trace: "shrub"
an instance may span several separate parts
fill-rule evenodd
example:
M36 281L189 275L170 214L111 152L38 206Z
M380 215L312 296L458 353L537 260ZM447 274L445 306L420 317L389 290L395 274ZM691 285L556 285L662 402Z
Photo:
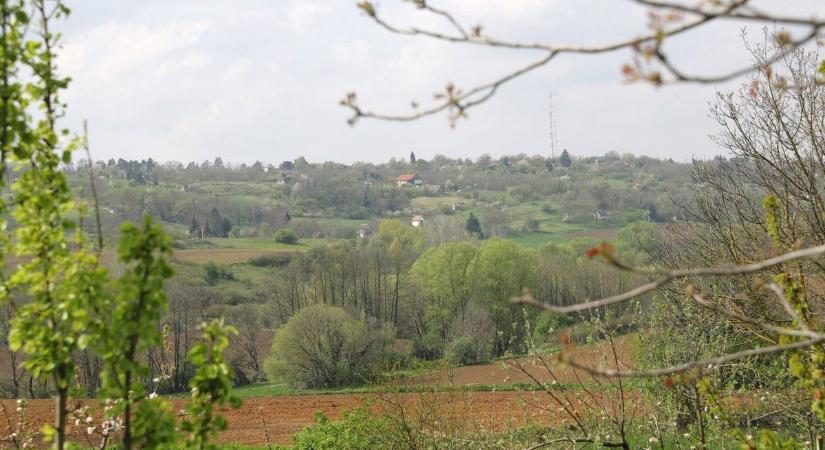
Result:
M323 388L336 387L361 382L371 375L371 368L383 357L392 340L393 329L385 324L372 324L354 318L343 308L319 304L301 309L279 329L273 341L271 357L267 362L267 372L272 380L284 380L298 387Z
M413 355L416 357L428 360L434 359L440 357L442 353L444 345L442 338L436 332L429 332L421 337L416 339L413 344Z
M286 253L276 253L272 254L263 255L253 258L248 261L249 264L256 267L281 267L285 266L289 263L291 259L291 255Z
M223 265L219 265L211 261L204 264L204 273L205 281L210 285L216 285L221 280L234 280L235 278L229 266Z
M295 244L298 242L298 238L292 230L284 229L280 229L275 233L274 238L276 242L286 244Z
M533 339L538 343L542 344L551 342L551 336L563 326L569 324L569 319L565 316L545 311L540 314L537 318L533 330Z
M448 361L457 365L466 365L478 363L480 360L476 346L471 338L467 336L461 336L450 343L448 347L445 355Z
M399 448L402 440L399 435L399 428L392 426L386 418L372 415L365 407L346 412L339 421L331 421L322 413L316 413L314 425L309 426L293 437L293 448L297 450L355 450L390 449Z

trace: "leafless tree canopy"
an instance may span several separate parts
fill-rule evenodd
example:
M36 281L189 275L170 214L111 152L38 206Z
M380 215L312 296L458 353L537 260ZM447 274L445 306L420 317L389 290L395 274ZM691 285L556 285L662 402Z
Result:
M632 59L621 68L627 81L644 81L659 85L678 83L717 83L733 79L757 70L815 39L825 25L825 21L812 16L789 16L762 11L752 6L750 0L701 1L694 5L677 2L650 0L627 0L631 3L649 7L648 30L639 35L596 45L585 45L569 42L520 41L486 34L482 25L468 26L449 11L437 7L430 0L405 0L421 12L436 16L448 23L451 32L442 32L434 29L391 23L382 16L380 10L373 2L367 0L357 3L358 8L377 25L390 33L438 40L452 43L535 52L541 55L529 64L491 78L488 82L466 88L459 88L451 83L435 96L435 103L429 107L412 102L412 113L386 113L362 107L358 102L356 93L350 92L339 102L353 112L348 121L351 125L364 118L398 121L411 121L446 111L452 127L470 109L486 102L508 83L528 73L547 67L561 54L601 54L627 49L632 51ZM695 34L699 40L707 24L718 21L730 21L780 29L773 37L782 49L772 60L762 61L722 73L694 74L680 68L676 56L669 53L666 48L668 38L688 33ZM781 27L797 27L805 30L801 35L795 36Z

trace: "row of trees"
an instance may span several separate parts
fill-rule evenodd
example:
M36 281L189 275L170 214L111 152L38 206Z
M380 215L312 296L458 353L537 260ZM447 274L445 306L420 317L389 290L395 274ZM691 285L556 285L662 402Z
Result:
M231 222L227 217L222 217L217 208L213 208L210 213L208 218L202 224L198 221L196 216L193 216L188 231L190 236L201 237L228 237L233 227Z
M591 239L576 239L565 245L547 245L538 250L531 250L510 240L490 239L480 243L464 240L428 246L422 231L388 220L381 224L378 234L370 242L348 243L318 249L293 257L285 266L274 270L274 276L267 284L268 299L280 323L288 324L277 333L292 336L298 334L311 341L301 345L317 348L310 337L319 338L327 327L321 327L316 316L327 317L340 325L343 315L349 315L380 337L393 330L391 337L410 340L414 356L426 359L449 357L461 363L478 362L510 352L525 352L525 332L535 327L540 312L515 305L509 301L527 288L542 301L561 306L573 304L581 299L613 294L625 289L638 277L615 272L603 265L592 265L584 251L597 242ZM656 225L644 222L629 226L617 235L615 241L621 253L631 261L648 262L648 253L663 246L661 231ZM283 375L301 385L328 386L331 381L307 381L305 376L297 377L294 371L306 369L307 361L299 361L287 338L277 338L269 375L276 377ZM387 351L387 346L371 343L370 361ZM342 345L325 351L338 351L334 358L320 358L325 361L346 361ZM316 309L304 314L316 305L333 306L341 310ZM614 309L613 314L622 314L624 309ZM348 375L347 382L357 381ZM335 378L336 382L344 382L344 378Z

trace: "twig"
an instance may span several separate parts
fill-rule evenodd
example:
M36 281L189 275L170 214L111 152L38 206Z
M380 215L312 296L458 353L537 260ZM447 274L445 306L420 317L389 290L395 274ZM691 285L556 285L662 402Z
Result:
M665 81L659 73L643 78L656 84L679 82L685 83L712 84L730 80L760 69L756 64L715 76L698 76L690 75L677 68L661 49L662 42L667 38L685 33L718 19L735 20L810 27L810 31L802 38L788 43L775 58L779 58L796 48L814 39L825 25L825 21L820 19L767 14L748 7L749 0L735 0L713 10L654 0L632 0L636 3L656 9L666 9L691 14L695 18L669 29L660 26L641 36L595 45L587 45L510 41L482 35L480 26L473 28L469 34L453 15L446 11L434 8L425 1L413 1L418 8L446 19L458 33L448 33L412 26L404 28L392 24L383 19L370 1L361 1L357 6L380 27L391 33L410 36L421 36L442 41L506 49L542 51L547 54L530 64L491 81L477 86L457 95L449 95L435 106L409 114L383 114L361 108L357 103L354 93L348 94L341 104L353 111L348 123L355 124L361 117L390 121L412 121L448 110L457 110L456 114L449 116L452 124L457 117L464 117L466 110L479 105L490 99L501 86L527 73L549 64L560 53L599 54L625 49L639 50L644 44L651 44L654 50L650 53L674 79Z
M659 275L662 277L634 289L617 295L568 306L558 306L540 302L528 296L517 297L510 301L516 304L525 304L537 307L555 313L564 314L596 308L626 301L655 290L670 283L676 279L694 276L725 276L755 273L781 264L797 260L810 259L825 255L825 245L822 245L787 253L750 264L738 265L725 265L721 266L671 270L635 268L623 264L609 257L608 261L617 268L635 273Z
M96 181L94 175L94 164L91 155L88 136L88 125L86 120L83 121L83 144L89 163L89 170L90 184L93 200L93 206L95 217L97 232L97 257L98 263L103 250L103 238L98 195L96 187Z
M782 352L792 350L807 348L825 341L825 336L817 338L787 344L777 345L747 350L712 358L689 362L664 368L649 370L629 371L625 371L610 369L600 369L581 364L571 359L564 361L569 365L579 368L595 375L599 375L607 377L655 377L675 374L687 371L694 368L705 366L717 366L748 357Z

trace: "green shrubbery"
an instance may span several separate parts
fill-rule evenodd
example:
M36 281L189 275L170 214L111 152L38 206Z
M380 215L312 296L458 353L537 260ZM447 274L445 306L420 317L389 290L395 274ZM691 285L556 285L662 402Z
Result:
M295 233L291 230L287 229L279 229L274 235L274 240L279 243L288 244L290 245L298 243L298 238Z
M258 267L282 267L287 265L291 260L291 255L287 253L276 253L270 254L263 255L250 259L248 263L253 266Z
M363 382L369 378L373 367L389 349L394 333L392 327L357 319L341 307L319 304L304 308L289 319L287 323L278 330L273 342L271 358L267 361L267 370L270 380L284 379L296 387L328 388Z
M308 427L293 437L293 449L298 450L376 450L401 448L400 430L383 417L373 415L365 408L360 408L344 413L339 421L330 421L323 413L316 413L314 425Z
M481 355L478 354L477 347L471 337L463 336L456 339L449 344L445 353L446 358L450 363L458 365L467 365L477 363L481 361Z
M226 280L230 281L235 280L234 274L228 265L220 265L210 261L204 264L204 279L210 286L215 285L222 280Z

